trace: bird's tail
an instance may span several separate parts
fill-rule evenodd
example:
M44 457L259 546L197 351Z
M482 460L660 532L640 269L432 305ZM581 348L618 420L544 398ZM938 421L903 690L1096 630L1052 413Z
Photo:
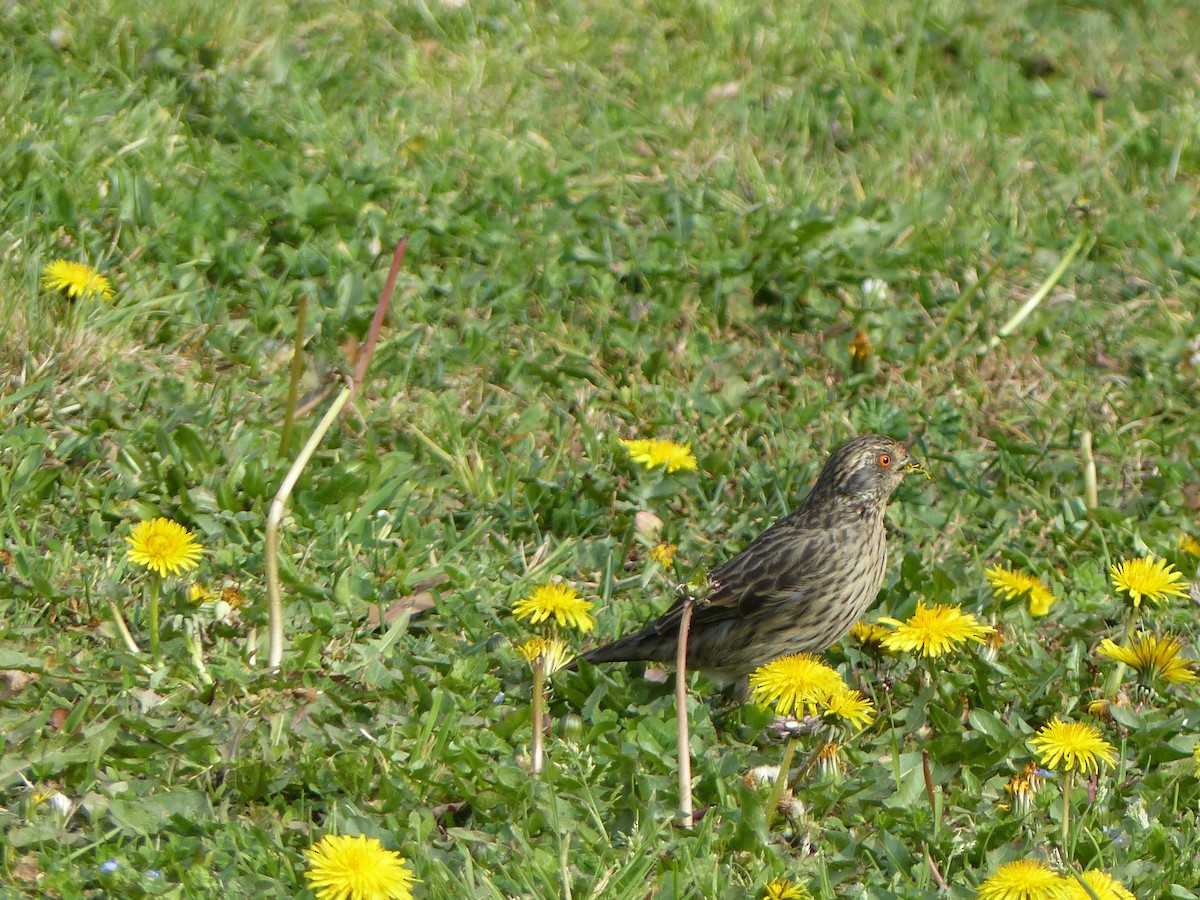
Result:
M578 660L582 660L592 664L615 662L650 661L665 662L674 660L674 638L652 628L647 628L626 636L580 655L576 661L571 663L567 668L574 669Z

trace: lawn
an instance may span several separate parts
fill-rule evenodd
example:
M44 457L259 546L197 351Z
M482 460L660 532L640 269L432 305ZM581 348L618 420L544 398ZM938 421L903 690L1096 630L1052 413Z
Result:
M1200 544L1200 16L1186 4L907 0L891 3L579 2L101 3L28 2L0 7L0 14L0 618L0 897L311 897L306 852L327 835L366 835L406 858L417 898L761 898L770 880L790 881L818 898L971 898L1007 864L1025 859L1062 875L1102 870L1139 897L1200 898L1196 601ZM906 440L933 477L904 483L888 509L890 568L870 620L912 617L919 604L960 607L996 632L932 659L847 638L823 656L876 710L867 727L836 726L841 754L803 774L788 815L767 824L768 787L745 777L784 755L770 708L732 703L710 679L693 675L689 700L695 827L680 827L673 679L616 664L548 678L546 771L531 778L531 668L515 646L543 630L512 614L539 586L562 582L594 605L595 629L560 634L579 651L635 628L801 500L831 450L867 431ZM263 531L272 497L364 345L396 244L409 247L366 379L302 471L281 525L284 664L270 671ZM202 548L198 566L160 581L127 555L134 526L161 515L186 527ZM1032 741L1055 717L1095 729L1112 753L1094 772L1059 773ZM1134 606L1109 569L1153 554L1174 566L1182 594ZM691 446L696 472L639 466L619 439L666 439ZM95 267L113 289L71 298L42 279L56 259ZM994 566L1034 577L1055 597L1047 611L993 589ZM1139 667L1100 653L1104 638L1129 649L1143 631L1160 639L1158 657ZM301 413L284 435L296 331L302 329ZM160 588L161 659L150 652L151 594ZM649 558L660 543L678 547L670 566Z

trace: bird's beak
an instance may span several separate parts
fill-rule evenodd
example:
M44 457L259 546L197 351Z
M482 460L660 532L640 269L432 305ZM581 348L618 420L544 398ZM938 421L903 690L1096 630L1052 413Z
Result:
M917 460L911 459L903 465L903 471L907 474L923 474L928 480L932 480L932 477L926 468Z

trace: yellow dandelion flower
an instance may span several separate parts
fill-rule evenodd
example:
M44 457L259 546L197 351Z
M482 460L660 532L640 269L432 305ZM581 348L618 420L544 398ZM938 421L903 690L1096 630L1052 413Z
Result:
M1069 771L1077 769L1085 773L1099 771L1101 762L1110 766L1116 763L1115 747L1102 738L1100 731L1092 725L1083 723L1065 722L1057 716L1039 730L1036 737L1031 741L1039 762L1046 767Z
M1049 588L1040 583L1029 590L1029 611L1032 616L1042 616L1046 615L1057 598Z
M1180 549L1193 556L1200 557L1200 541L1188 534L1184 533L1179 536L1178 544Z
M1031 810L1036 790L1034 782L1022 774L1011 776L1005 787L1012 800L1013 813L1023 817Z
M570 661L572 657L569 651L563 642L555 638L533 637L519 644L516 648L532 667L539 657L543 662L543 671L548 676L552 674Z
M828 741L818 749L816 756L815 764L819 777L835 780L840 780L843 770L841 753L842 744L832 741Z
M47 265L43 270L41 282L44 289L65 292L70 299L83 297L98 296L106 300L113 296L114 291L108 279L97 270L86 264L59 259Z
M189 600L194 603L203 603L216 601L220 596L218 593L210 589L206 585L199 583L194 583L189 586L188 591Z
M1037 765L1030 763L1024 767L1022 771L1012 776L1006 784L1006 790L1011 797L1013 810L1018 815L1025 815L1030 811L1036 792L1040 789L1043 779L1042 770Z
M918 652L924 656L935 657L954 649L955 645L971 641L984 644L984 639L995 631L992 627L979 623L973 614L963 612L960 606L936 605L927 607L919 601L915 612L905 623L891 618L880 619L882 623L892 626L895 630L882 639L882 646L886 649L902 652Z
M1035 792L1040 789L1043 779L1050 773L1033 762L1029 762L1023 769L1021 775L1028 781Z
M981 656L990 661L995 661L999 656L999 652L1006 642L1006 636L1000 627L996 627L985 639L984 644L980 652Z
M581 598L573 588L564 584L552 583L537 587L530 597L521 600L514 604L513 613L518 619L527 619L535 624L553 617L559 626L575 628L585 633L594 627L595 621L590 612L594 604Z
M751 701L764 706L773 705L778 715L787 716L793 714L817 714L819 705L825 704L836 692L848 689L838 673L812 654L802 653L781 657L759 667L750 675Z
M849 355L851 360L855 367L861 369L869 359L872 353L873 348L869 336L865 330L859 329L855 335L849 346Z
M54 795L55 791L48 789L35 789L31 791L30 798L32 804L35 808L45 803Z
M1024 572L1002 567L998 563L985 571L985 577L991 585L996 596L1011 600L1021 596L1032 588L1033 584L1040 580Z
M887 627L874 623L860 622L851 627L849 634L854 640L868 647L876 647L882 644L883 639L891 633Z
M859 728L864 728L872 723L875 711L872 702L856 690L842 689L833 692L825 702L825 713L842 719Z
M156 572L162 577L198 566L202 550L194 535L181 525L171 520L161 517L135 525L127 539L129 546L127 556L130 561Z
M653 561L666 568L671 567L673 563L677 549L677 545L668 543L659 543L649 551L649 558Z
M811 895L804 887L794 882L782 879L774 879L764 886L763 900L810 900Z
M361 836L353 837L328 835L315 846L306 851L310 867L304 875L319 900L413 900L412 885L416 881L402 856L393 851L386 850L378 840Z
M1046 615L1056 599L1050 588L1039 578L1023 572L996 565L985 571L986 578L992 586L995 596L1010 600L1027 595L1031 614L1037 616Z
M233 610L241 607L245 601L243 596L239 589L235 587L228 587L223 589L220 594L220 599L230 606Z
M1129 647L1120 647L1110 639L1104 639L1096 651L1101 655L1125 664L1136 671L1145 681L1160 678L1172 684L1192 682L1199 678L1191 668L1192 661L1178 656L1184 645L1179 639L1169 635L1160 638L1154 635L1141 633L1134 639Z
M625 448L632 460L639 463L648 464L650 456L650 447L653 441L646 439L618 439L618 443Z
M1089 714L1101 719L1112 719L1111 707L1114 703L1109 699L1104 697L1089 701L1086 708Z
M1123 886L1120 882L1101 870L1094 869L1083 872L1079 877L1087 886L1086 890L1077 880L1067 879L1068 887L1067 900L1103 900L1136 900L1135 895Z
M619 443L626 449L633 461L648 468L665 467L670 474L680 469L698 471L698 464L689 444L681 444L667 440L651 440L641 439L629 440L619 439Z
M1037 860L1018 860L1001 865L996 872L979 886L976 900L1067 900L1068 882Z
M1134 607L1140 607L1143 598L1158 604L1165 602L1169 596L1185 596L1186 579L1167 561L1150 554L1143 558L1122 561L1110 567L1110 578L1116 590L1126 592Z
M757 789L774 783L778 778L780 767L776 765L760 765L750 768L743 776L743 781L748 788Z

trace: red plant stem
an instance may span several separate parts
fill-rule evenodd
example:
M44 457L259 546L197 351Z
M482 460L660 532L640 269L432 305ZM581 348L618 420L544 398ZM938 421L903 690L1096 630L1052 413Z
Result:
M389 308L395 284L406 253L408 238L406 235L399 241L394 252L391 267L371 324L367 339L360 351L357 359L353 378L356 389L361 385L378 340L384 319Z

